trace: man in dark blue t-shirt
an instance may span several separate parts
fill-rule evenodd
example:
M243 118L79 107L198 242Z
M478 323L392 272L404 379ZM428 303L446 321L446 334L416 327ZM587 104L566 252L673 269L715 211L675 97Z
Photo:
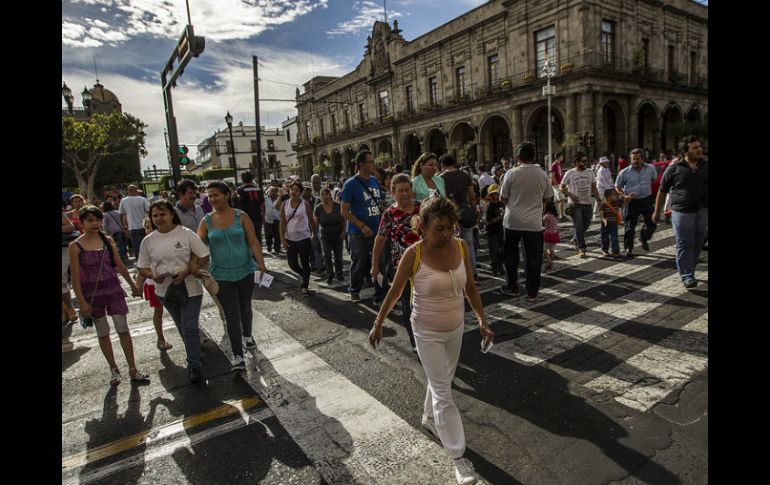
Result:
M379 184L373 175L375 171L374 158L371 152L363 150L356 157L357 175L346 181L340 194L341 210L343 216L348 222L348 233L351 258L349 293L353 302L359 302L364 279L371 267L371 262L374 240L380 222L381 214L380 204L382 197ZM374 281L375 291L374 301L378 301L384 299L384 290Z

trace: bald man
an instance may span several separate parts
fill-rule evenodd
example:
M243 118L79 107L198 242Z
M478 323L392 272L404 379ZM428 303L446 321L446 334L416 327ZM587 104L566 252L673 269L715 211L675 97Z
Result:
M145 231L143 221L149 210L149 201L144 197L139 195L138 188L134 185L129 185L127 191L129 195L121 200L119 206L123 228L128 231L131 242L134 258L138 259L140 245L145 235Z

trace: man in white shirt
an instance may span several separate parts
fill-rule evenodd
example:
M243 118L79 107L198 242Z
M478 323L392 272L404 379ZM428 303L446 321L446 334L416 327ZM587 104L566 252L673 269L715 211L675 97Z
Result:
M148 214L150 203L146 198L138 194L138 188L134 185L129 185L127 189L128 195L120 201L118 210L121 215L121 221L124 229L128 231L134 257L138 260L140 245L146 233L144 226L144 217Z
M543 221L544 203L553 197L550 178L535 161L535 149L532 143L526 141L518 145L516 156L521 165L512 169L505 175L500 193L500 200L506 207L503 222L505 233L504 251L506 274L506 285L501 288L501 293L510 296L519 296L518 282L519 242L523 240L526 271L526 288L529 301L535 301L539 290L543 252Z
M486 171L486 167L483 165L479 165L478 169L481 174L478 179L479 186L479 190L483 193L484 188L488 186L496 183L494 177Z
M601 203L605 200L605 195L604 197L605 190L610 189L615 187L612 177L612 174L610 168L610 159L604 156L599 159L600 166L597 172L597 185L598 191L601 196L601 200L597 199L595 202L594 212L596 218L600 218Z
M566 195L574 206L573 220L574 234L572 240L573 245L578 249L580 258L587 258L586 249L585 234L591 223L593 202L591 198L592 194L597 200L601 199L596 185L594 172L588 169L588 159L585 153L577 152L575 156L575 168L569 170L565 174L560 187L562 193Z

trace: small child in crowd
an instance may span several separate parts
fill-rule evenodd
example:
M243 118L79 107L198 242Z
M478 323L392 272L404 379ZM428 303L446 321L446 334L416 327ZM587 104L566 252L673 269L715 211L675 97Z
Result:
M552 269L552 264L555 257L555 247L560 241L560 237L558 231L558 214L553 198L546 203L545 209L545 213L543 217L544 233L543 231L544 251L546 258L546 262L545 270L547 271Z
M155 293L155 283L153 279L143 277L140 272L137 272L136 286L143 289L144 299L149 301L150 307L154 309L153 318L153 322L157 338L157 349L164 351L174 347L165 339L162 326L163 324L163 316L164 308L158 299ZM144 226L147 236L153 231L149 217L144 217Z
M500 276L505 274L503 267L503 250L504 246L503 239L504 233L502 223L505 207L499 200L499 187L495 184L486 187L488 204L486 210L486 232L488 240L492 271L493 276Z
M618 194L614 188L605 189L605 200L602 204L601 209L602 226L601 231L601 247L602 255L606 257L611 256L608 252L610 241L612 245L612 258L620 258L618 230L619 225L622 224L622 217L620 212L617 207L618 201Z

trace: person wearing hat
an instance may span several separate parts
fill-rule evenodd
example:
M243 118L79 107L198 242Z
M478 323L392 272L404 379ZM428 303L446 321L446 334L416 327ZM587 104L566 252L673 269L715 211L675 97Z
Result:
M601 196L601 200L596 200L594 209L595 218L600 219L601 217L601 212L602 202L605 202L606 198L604 195L606 190L615 187L611 171L609 167L610 165L609 157L603 156L599 160L599 168L597 172L597 188Z
M499 200L499 186L496 184L492 184L487 187L486 198L488 202L486 210L486 232L493 276L500 276L505 274L503 267L504 232L502 223L505 207Z

